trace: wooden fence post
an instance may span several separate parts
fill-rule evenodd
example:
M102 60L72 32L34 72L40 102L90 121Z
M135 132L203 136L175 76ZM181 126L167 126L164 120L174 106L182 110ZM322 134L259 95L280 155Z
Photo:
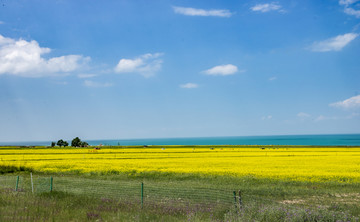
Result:
M239 197L239 207L242 208L242 201L241 190L238 191Z
M16 185L15 191L18 191L19 177L20 176L17 176Z
M144 184L142 181L141 186L141 208L143 208L143 204L144 192Z
M236 191L233 191L234 201L234 205L236 210L237 209L237 205L236 196Z
M52 192L53 188L53 178L51 175L50 180L50 192Z
M32 193L34 193L34 188L33 181L32 172L30 172L31 179L31 183Z

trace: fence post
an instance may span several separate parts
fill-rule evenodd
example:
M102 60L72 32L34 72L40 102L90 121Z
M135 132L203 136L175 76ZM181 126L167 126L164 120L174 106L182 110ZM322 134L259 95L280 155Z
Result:
M16 185L15 191L18 191L19 177L20 176L17 176Z
M32 172L30 172L31 180L32 193L34 193L34 189L33 182Z
M234 201L234 205L236 210L237 209L237 205L236 207L237 204L236 197L236 191L233 191Z
M143 200L144 194L143 196L144 189L144 185L142 181L141 186L141 208L143 208Z
M53 188L53 178L51 175L50 180L50 192L52 192Z
M242 201L241 190L238 191L239 197L239 207L242 208Z

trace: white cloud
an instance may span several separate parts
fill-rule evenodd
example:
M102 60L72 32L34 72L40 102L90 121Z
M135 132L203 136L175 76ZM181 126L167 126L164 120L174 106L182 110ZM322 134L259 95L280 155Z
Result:
M329 106L346 109L359 108L360 106L360 95L359 95L352 97L348 99L341 101L329 104Z
M229 17L233 14L228 10L224 9L214 9L212 10L198 9L186 7L180 7L174 6L173 8L175 13L190 16L210 16L225 17Z
M267 115L269 116L264 116L263 115L262 120L269 120L273 118L271 115Z
M302 112L301 112L297 114L297 117L304 119L309 117L312 115Z
M2 24L6 24L2 21L0 21L0 25Z
M355 118L360 116L360 113L353 113L349 115L345 118L347 119L350 119Z
M57 81L59 82L55 82L55 84L62 85L68 85L68 82L66 81Z
M344 6L344 11L346 14L356 16L354 17L360 18L360 10L356 10L350 6L357 2L360 0L340 0L339 3L339 4ZM354 6L359 6L359 4L358 4Z
M349 116L344 117L332 116L325 116L321 115L317 117L314 121L316 122L328 120L340 120L349 119L349 117L352 118L354 118Z
M328 119L329 119L329 118L322 115L318 116L314 121L319 122L317 121L322 121Z
M354 10L356 9L346 7L344 10L345 13L349 15L352 15L358 18L360 18L360 10Z
M100 83L89 80L85 80L84 83L85 86L90 87L98 88L103 87L110 87L114 85L111 83Z
M83 64L88 62L91 58L78 55L71 55L49 58L50 59L42 58L44 54L50 53L50 48L41 48L35 40L30 41L22 40L23 39L17 40L0 36L0 74L8 74L26 77L39 77L48 76L75 71L80 68Z
M80 74L79 73L78 78L92 78L98 75L94 74Z
M206 75L219 75L223 76L236 74L234 73L238 72L238 70L237 66L230 64L226 64L228 65L222 65L216 66L207 70L203 71ZM241 71L244 72L244 70Z
M185 88L189 89L198 88L198 84L192 83L188 83L180 85L180 88Z
M352 113L346 116L327 116L321 115L317 117L314 121L316 122L328 120L339 121L344 120L348 120L352 119L357 118L360 116L360 113Z
M163 62L163 60L159 58L164 54L162 53L158 53L152 54L148 53L140 56L134 59L120 59L119 63L117 65L114 70L118 73L138 73L144 76L145 77L150 77L160 70Z
M250 8L253 11L265 12L274 11L279 11L283 12L284 10L280 9L282 8L281 5L280 5L276 2L270 2L272 3L258 4Z
M318 52L339 51L356 38L357 38L359 34L355 33L346 33L348 34L340 35L320 42L316 42L309 48L313 51Z
M272 77L271 77L267 80L272 81L273 81L277 79L278 78L274 76Z
M360 0L340 0L339 3L340 5L344 5L347 6L352 4Z

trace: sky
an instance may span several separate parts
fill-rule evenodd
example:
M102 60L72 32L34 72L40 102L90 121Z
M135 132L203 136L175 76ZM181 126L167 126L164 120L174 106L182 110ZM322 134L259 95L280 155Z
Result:
M87 0L50 0L1 0L0 11L0 142L23 141L46 141L79 137L83 139L113 139L275 135L321 134L360 134L360 0L335 0L321 1L299 0L274 1L258 0L200 0L196 1L164 0L111 0L107 1Z

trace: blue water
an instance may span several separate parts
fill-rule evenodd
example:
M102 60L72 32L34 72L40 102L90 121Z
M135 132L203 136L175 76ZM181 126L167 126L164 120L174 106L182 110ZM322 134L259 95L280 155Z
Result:
M97 145L101 144L106 145L308 145L331 146L360 146L360 134L341 134L337 135L295 135L273 136L252 136L230 137L208 137L186 138L168 138L146 139L132 139L124 140L126 139L112 140L85 140L91 145ZM8 145L29 146L42 145L49 146L52 141L38 141L34 142L0 142L0 145Z

